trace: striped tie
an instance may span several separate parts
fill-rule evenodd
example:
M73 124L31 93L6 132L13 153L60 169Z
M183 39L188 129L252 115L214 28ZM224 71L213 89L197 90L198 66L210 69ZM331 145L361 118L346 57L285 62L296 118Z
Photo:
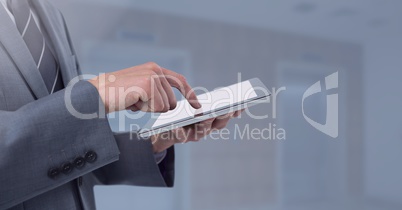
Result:
M13 14L15 19L16 25L24 40L33 58L49 92L51 94L63 88L63 84L60 71L60 68L56 61L54 56L50 50L48 45L33 16L33 14L29 4L27 0L8 0L8 6L10 10Z

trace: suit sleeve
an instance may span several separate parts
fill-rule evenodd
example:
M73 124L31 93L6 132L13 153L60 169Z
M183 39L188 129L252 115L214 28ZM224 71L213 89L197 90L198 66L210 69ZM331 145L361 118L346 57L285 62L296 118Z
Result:
M174 147L169 148L165 157L159 164L156 163L152 147L151 141L147 139L142 139L137 137L136 133L123 133L115 134L116 141L121 153L119 160L104 167L103 167L95 172L100 184L113 185L118 184L122 184L140 186L167 187L172 187L174 183Z
M156 164L154 155L152 151L152 147L151 142L146 139L140 139L133 133L120 133L114 135L118 146L121 152L119 160L96 171L95 174L98 179L98 184L108 185L117 184L124 184L140 186L145 186L172 187L174 183L174 147L167 150L167 154L160 164ZM61 17L63 17L64 26L68 42L72 53L76 55L66 22L62 14L60 13ZM78 62L76 63L78 74L82 74Z
M119 156L119 151L113 134L106 119L101 117L97 117L90 119L80 119L80 116L73 116L68 109L65 102L65 90L63 90L28 104L15 111L0 111L0 209L8 208L73 180L78 177L118 160ZM71 104L77 112L84 114L99 113L100 102L98 93L95 87L86 81L80 81L71 89Z

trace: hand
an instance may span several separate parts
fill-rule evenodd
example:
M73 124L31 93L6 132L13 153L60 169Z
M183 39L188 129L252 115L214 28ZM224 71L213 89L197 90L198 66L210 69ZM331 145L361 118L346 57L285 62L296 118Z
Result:
M238 117L245 110L240 110L225 115L214 118L209 119L198 123L175 129L164 133L158 134L151 136L151 139L153 146L154 153L158 153L163 151L167 149L173 145L179 143L196 142L212 132L225 128L228 122L231 118Z
M174 87L178 89L195 109L201 108L201 105L198 101L194 92L186 80L184 76L167 69L161 67L152 62L141 65L132 67L114 72L103 74L88 81L96 87L104 104L107 113L126 109L134 111L157 112L166 112L175 108L177 103L172 87Z

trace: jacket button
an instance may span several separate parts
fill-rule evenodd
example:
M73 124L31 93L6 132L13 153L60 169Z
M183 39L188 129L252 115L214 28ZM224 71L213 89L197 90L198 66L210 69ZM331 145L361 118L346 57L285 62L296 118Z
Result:
M58 168L53 168L49 169L48 173L48 177L53 178L51 179L55 179L60 173L60 169Z
M85 159L87 162L92 163L96 161L97 157L97 156L96 152L92 151L88 151L85 155Z
M71 172L73 169L73 165L69 162L65 163L61 166L62 173L67 174L71 173Z
M85 159L82 157L78 157L74 160L74 164L76 168L80 169L85 166Z

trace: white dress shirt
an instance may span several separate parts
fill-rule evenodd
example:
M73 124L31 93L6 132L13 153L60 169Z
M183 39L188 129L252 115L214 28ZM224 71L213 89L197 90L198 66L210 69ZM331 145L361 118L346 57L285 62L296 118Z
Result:
M167 153L167 152L165 149L163 152L155 154L155 159L157 163L158 164L163 161ZM1 3L7 12L11 19L14 23L15 25L15 20L14 16L10 11L7 6L7 0L0 0ZM39 19L36 13L34 13L36 12L31 10L34 19L39 29L39 30L43 31L42 30L39 23Z

